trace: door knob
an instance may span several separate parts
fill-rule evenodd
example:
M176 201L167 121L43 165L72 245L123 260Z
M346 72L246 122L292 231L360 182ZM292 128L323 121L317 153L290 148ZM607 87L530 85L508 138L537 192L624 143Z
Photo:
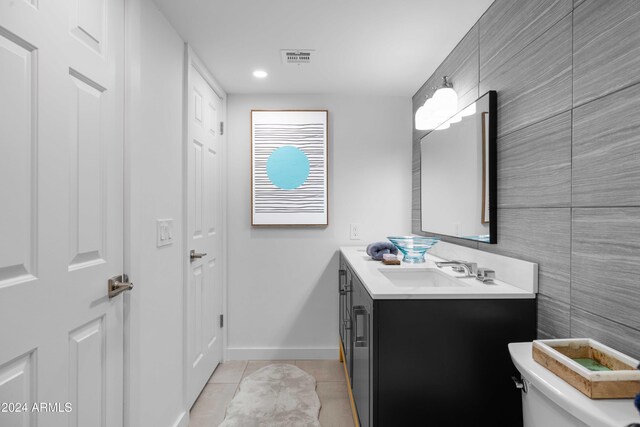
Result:
M194 251L196 250L191 250L190 253L190 260L192 263L195 259L199 259L207 255L207 253L198 253Z
M114 276L108 280L108 295L110 299L116 296L125 291L131 290L133 287L133 283L130 283L127 274L122 274L124 275Z

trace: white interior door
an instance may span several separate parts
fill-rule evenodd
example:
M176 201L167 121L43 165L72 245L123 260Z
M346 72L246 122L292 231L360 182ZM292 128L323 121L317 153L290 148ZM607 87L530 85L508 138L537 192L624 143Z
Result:
M196 253L195 258L187 253L188 273L186 294L187 330L187 386L188 404L192 405L221 359L222 351L222 341L219 317L222 312L222 241L221 226L222 222L221 183L221 140L219 132L219 124L221 117L222 101L196 68L190 62L188 81L188 129L187 148L187 251Z
M123 138L122 134L123 70L123 0L1 0L0 5L0 216L0 401L13 405L0 412L0 426L85 427L122 425L123 304L122 295L110 300L107 295L107 278L123 272Z

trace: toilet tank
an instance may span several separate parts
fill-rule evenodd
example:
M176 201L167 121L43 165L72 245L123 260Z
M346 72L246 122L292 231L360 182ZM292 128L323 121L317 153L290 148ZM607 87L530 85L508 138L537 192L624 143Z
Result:
M562 407L542 393L535 387L523 375L523 381L526 382L526 393L523 389L522 395L523 417L523 427L581 427L589 426L568 412Z
M592 400L533 360L531 342L525 343L512 343L508 345L513 363L521 374L523 385L522 394L523 416L523 427L624 427L633 423L640 423L640 417L633 403L633 399L604 399Z

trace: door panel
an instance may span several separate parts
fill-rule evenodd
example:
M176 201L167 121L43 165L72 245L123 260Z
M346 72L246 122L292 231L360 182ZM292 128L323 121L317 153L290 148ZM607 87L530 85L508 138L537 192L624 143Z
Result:
M190 341L191 354L189 359L193 367L196 367L203 356L203 351L202 340L198 338L201 336L202 318L202 295L203 281L202 266L200 265L192 268L192 276L190 282L192 299L190 302L190 308L189 312L191 321L190 324L192 329L193 337Z
M103 94L106 89L74 70L70 69L70 103L69 126L70 146L69 197L70 201L69 210L69 271L104 262L105 250L105 208L106 189L104 148L101 138L102 133L100 128L103 121Z
M104 26L105 0L72 0L70 3L69 13L70 17L70 27L71 33L79 40L98 53L102 53Z
M70 414L70 426L75 427L104 425L104 415L102 401L105 397L106 353L106 345L104 329L104 317L92 321L69 334L69 393L71 401L77 402L78 410Z
M123 0L91 0L35 1L0 1L0 199L4 202L0 215L0 402L27 402L30 411L20 414L0 413L0 426L121 426L123 397L123 297L107 298L107 279L123 272ZM30 412L33 402L51 403L57 410ZM65 403L70 403L71 412L65 410Z
M220 361L222 354L221 330L218 319L222 311L222 274L220 262L222 246L221 225L221 189L220 136L217 130L222 101L202 76L196 67L190 64L188 83L188 115L189 119L187 145L187 200L188 236L187 249L203 255L187 262L188 279L187 290L187 328L186 332L188 343L188 404L193 403Z
M2 132L0 163L0 184L0 200L12 202L3 204L0 228L0 287L6 286L35 279L37 271L36 258L37 250L36 229L37 211L37 178L36 169L37 165L36 110L34 103L36 95L35 85L37 70L34 66L34 47L14 34L0 28L0 67L2 74L0 81L0 104L2 108L0 116L0 128Z
M213 236L216 232L216 213L218 209L217 203L220 197L217 186L212 185L203 195L205 202L204 219L206 232L209 236ZM205 172L206 176L205 183L213 183L217 181L216 172L218 167L217 164L217 154L213 149L208 148L206 153L205 166Z
M372 324L371 320L372 306L372 300L371 300L357 276L353 275L353 304L351 312L353 328L352 331L352 339L353 343L352 352L352 364L353 368L352 381L352 389L361 427L369 427L370 423L371 359L372 354L371 349L371 338Z
M202 303L203 317L203 329L202 342L206 344L206 348L210 349L217 337L218 326L215 320L216 316L221 312L216 307L216 302L219 297L215 294L216 290L216 286L205 286L202 291L203 293ZM215 260L206 260L207 277L212 278L216 277L218 267L217 266Z
M341 258L340 263L338 285L339 283L339 334L343 350L344 352L345 344L345 318L346 306L345 308L346 300L346 292L344 288L344 283L346 279L346 272L344 264Z
M35 377L34 352L30 352L0 366L0 402L23 402L29 405L36 401L36 389L34 386ZM11 412L2 414L0 420L8 426L31 427L35 422L35 414L29 411L25 412Z
M355 281L354 276L350 268L346 268L346 279L345 283L346 293L344 301L344 310L347 329L345 327L345 338L344 342L345 346L345 356L350 383L353 389L353 328L354 326L352 314L352 309L354 297L354 289Z
M202 158L203 144L195 138L192 143L192 152L189 160L190 172L192 175L192 181L190 195L190 204L189 208L193 226L193 230L191 234L194 239L202 238L202 180Z

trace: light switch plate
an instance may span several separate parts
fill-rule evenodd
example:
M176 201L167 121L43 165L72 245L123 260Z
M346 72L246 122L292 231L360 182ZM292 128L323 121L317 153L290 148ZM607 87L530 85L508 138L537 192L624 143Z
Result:
M173 243L174 236L173 235L173 219L157 219L157 247L161 247L169 245Z

